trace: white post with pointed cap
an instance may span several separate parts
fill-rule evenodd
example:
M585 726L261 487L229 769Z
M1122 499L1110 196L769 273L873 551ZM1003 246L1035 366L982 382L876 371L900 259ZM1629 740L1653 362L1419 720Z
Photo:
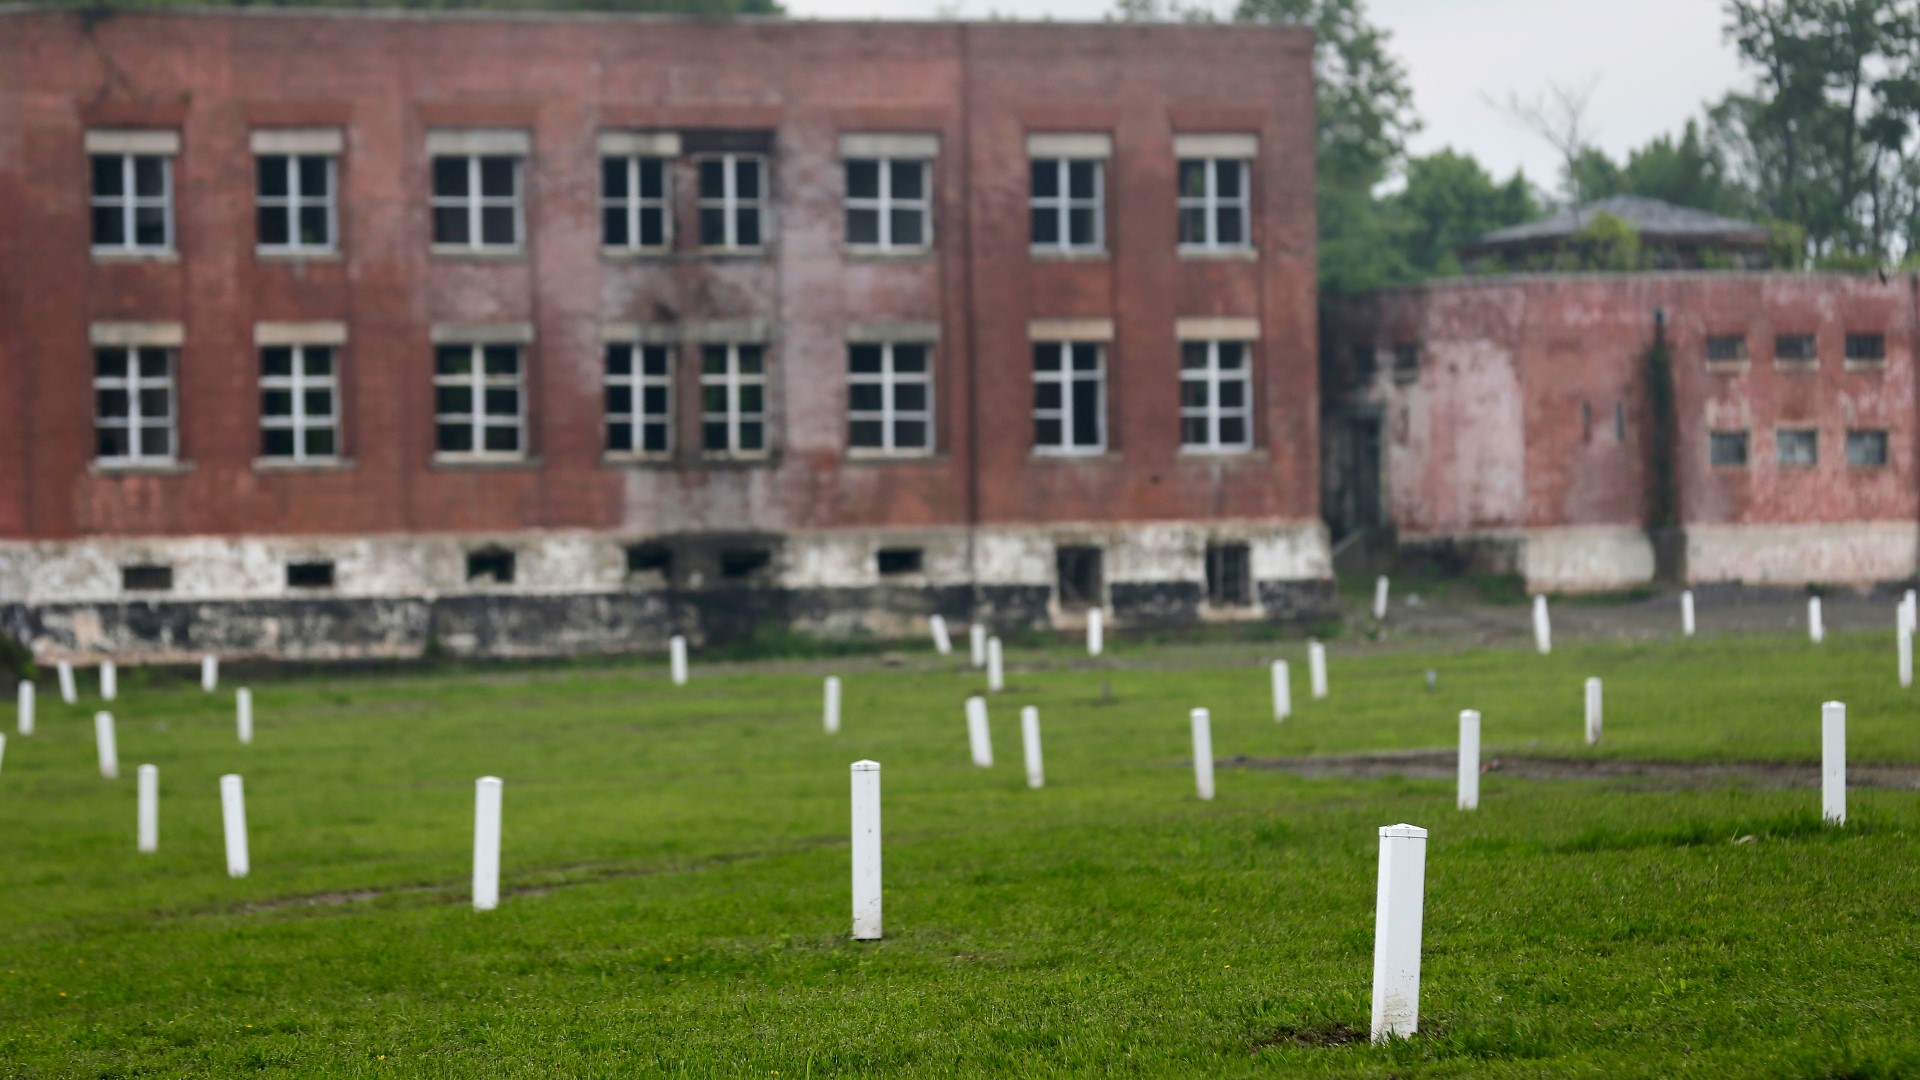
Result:
M1093 608L1088 611L1086 632L1087 636L1087 650L1090 657L1099 657L1103 652L1104 646L1103 623L1103 611L1098 608Z
M1292 711L1289 664L1283 660L1274 660L1271 666L1271 674L1273 709L1276 722L1283 721L1289 718Z
M1328 695L1328 682L1326 652L1324 644L1318 641L1310 641L1308 649L1310 692L1314 699L1325 699Z
M1598 677L1589 677L1584 683L1585 727L1586 744L1590 746L1595 745L1599 742L1602 734L1603 710L1603 693L1602 680Z
M62 698L65 703L71 705L77 703L77 687L73 667L69 661L63 660L57 662L56 667L59 687Z
M158 768L152 764L140 764L137 769L137 825L136 830L137 852L142 853L153 853L157 851L158 841Z
M827 676L824 682L823 725L825 732L831 734L836 733L840 730L841 707L841 680L836 676Z
M1479 795L1481 716L1479 712L1472 710L1463 710L1459 717L1458 780L1458 808L1462 810L1472 810L1477 808Z
M1214 765L1210 729L1210 714L1208 709L1196 708L1191 711L1191 720L1194 766L1197 797L1204 801L1214 799Z
M1844 703L1831 701L1824 703L1822 710L1822 815L1826 822L1844 826L1846 819L1846 707Z
M1377 888L1371 1034L1374 1042L1413 1035L1418 1029L1421 946L1424 897L1424 876L1427 830L1406 823L1379 828L1380 845Z
M1038 709L1033 706L1025 706L1021 712L1021 726L1024 758L1029 789L1041 789L1044 785L1044 773Z
M18 684L17 703L17 725L19 734L23 736L32 736L35 730L36 688L34 682L23 680Z
M985 699L975 695L967 699L965 706L969 742L973 763L980 767L991 767L993 760L987 706Z
M1537 651L1541 654L1551 654L1551 626L1547 600L1544 595L1535 595L1533 604L1532 615L1533 628Z
M671 682L677 686L685 686L688 680L687 642L683 635L673 635L669 642Z
M1902 625L1897 632L1897 672L1900 688L1911 688L1913 680L1913 651L1912 647L1913 629Z
M1685 590L1681 595L1681 614L1683 635L1687 637L1695 636L1696 628L1694 593L1690 590Z
M987 666L988 688L990 692L1000 692L1004 690L1004 672L1001 640L995 636L988 639L987 646Z
M929 627L934 645L938 654L943 656L951 654L952 644L945 618L937 613L929 617Z
M1385 574L1377 577L1373 603L1373 615L1376 621L1384 621L1388 611L1388 605L1390 585L1389 579Z
M879 940L882 936L882 878L880 762L862 759L851 764L852 937L856 940Z
M95 714L95 732L98 763L101 776L107 779L116 779L118 775L118 765L114 718L110 713L104 711Z
M983 668L986 664L987 633L985 627L977 622L970 625L969 630L970 658L973 668Z
M250 689L242 687L236 690L236 725L238 741L244 745L250 745L253 739L253 701Z
M211 654L207 654L202 657L201 668L201 685L203 692L211 693L217 690L219 661L217 657Z
M237 774L226 774L220 778L225 846L228 874L233 878L244 878L250 873L250 864L242 778Z
M473 907L477 911L489 911L498 908L503 804L503 780L497 777L485 776L476 780L475 823L472 892Z
M101 663L98 671L101 695L104 700L111 702L117 699L117 666L113 660L106 660Z
M1824 639L1824 629L1822 603L1820 596L1809 597L1808 606L1808 630L1811 643L1820 644Z

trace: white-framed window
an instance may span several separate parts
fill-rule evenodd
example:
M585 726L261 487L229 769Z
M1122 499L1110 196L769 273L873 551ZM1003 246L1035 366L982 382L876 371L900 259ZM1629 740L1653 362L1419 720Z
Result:
M1049 157L1031 159L1031 247L1041 251L1084 252L1104 250L1104 184L1105 160L1100 158Z
M257 244L261 251L276 253L332 252L338 246L336 158L332 155L310 154L257 154Z
M925 159L875 157L847 159L844 163L846 188L845 217L847 246L878 251L919 250L932 246L931 162Z
M1885 429L1849 429L1846 434L1846 446L1848 466L1873 468L1886 467L1889 463L1889 432Z
M1181 444L1184 449L1217 452L1242 451L1252 447L1252 412L1251 345L1244 341L1209 341L1186 341L1181 344Z
M330 345L267 345L260 347L262 456L271 460L299 462L335 460L339 454L339 396L335 348Z
M1776 464L1783 467L1812 467L1818 464L1818 433L1812 429L1784 429L1776 429Z
M609 342L605 347L605 406L606 446L608 454L641 457L665 456L672 451L673 349L668 345Z
M526 455L524 353L522 345L501 343L457 343L435 345L435 448L437 457L459 460L520 459Z
M485 252L514 251L522 246L524 233L523 160L519 155L487 154L446 154L432 156L432 241L436 248Z
M934 444L932 364L932 345L924 342L900 343L857 343L849 345L849 448L855 455L923 455L931 452Z
M1046 454L1095 454L1104 452L1107 443L1105 346L1102 342L1078 341L1070 342L1036 342L1034 348L1035 452Z
M171 252L174 247L174 225L172 211L172 155L162 154L129 153L90 153L91 176L92 250L98 254Z
M94 384L95 404L96 460L107 465L164 464L174 462L177 452L177 420L175 408L174 351L168 347L96 347Z
M764 221L767 196L767 160L763 155L746 153L718 153L696 158L699 182L698 209L701 246L709 249L738 250L757 249L764 244Z
M1749 462L1749 433L1745 430L1716 430L1709 432L1709 464L1716 467L1746 467Z
M758 456L766 453L766 377L765 348L762 344L716 343L702 346L701 390L702 394L702 450L715 456Z
M672 241L672 159L664 156L627 155L601 157L602 246L606 248L631 251L660 251L670 249Z
M1250 246L1249 211L1249 161L1238 158L1184 158L1178 161L1178 241L1182 249L1197 250L1243 249Z

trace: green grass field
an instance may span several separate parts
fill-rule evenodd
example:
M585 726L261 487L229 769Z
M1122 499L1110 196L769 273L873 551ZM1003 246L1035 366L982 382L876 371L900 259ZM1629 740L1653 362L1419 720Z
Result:
M1828 639L1727 638L1644 646L1562 644L1555 654L1333 652L1331 699L1307 701L1303 646L1125 646L1095 665L1059 647L1010 652L1009 690L992 701L996 768L969 765L961 703L982 680L919 652L902 668L865 660L703 667L676 690L658 662L254 678L255 745L236 744L229 693L127 671L118 705L121 781L97 776L88 697L70 709L43 682L38 735L8 738L0 795L0 1075L592 1076L1099 1075L1282 1076L1896 1076L1920 1073L1920 819L1915 792L1854 789L1844 830L1820 825L1816 790L1639 790L1598 782L1483 778L1480 810L1457 812L1451 782L1307 779L1284 772L1221 768L1214 803L1193 798L1186 710L1210 706L1218 758L1451 746L1460 707L1482 710L1486 751L1693 760L1815 761L1822 700L1847 700L1852 762L1920 763L1920 715L1895 682L1890 634ZM1367 1045L1377 827L1401 820L1430 829L1421 1034L1390 1046ZM887 940L849 941L848 763L867 756L883 762ZM474 778L506 778L502 907L478 914L468 905ZM254 873L236 882L223 871L217 776L245 774ZM161 852L134 853L134 764L161 767ZM1016 721L1020 704L1040 706L1049 787L1025 790ZM1606 739L1593 751L1582 743L1581 679L1607 679ZM1263 659L1294 661L1296 717L1272 722ZM837 666L845 680L844 731L820 731L820 674Z

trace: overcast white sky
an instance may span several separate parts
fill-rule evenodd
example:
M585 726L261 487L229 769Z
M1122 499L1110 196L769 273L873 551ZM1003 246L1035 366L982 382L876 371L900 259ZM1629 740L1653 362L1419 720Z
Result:
M1417 153L1449 145L1472 153L1501 178L1521 166L1535 184L1552 185L1559 174L1552 152L1488 105L1482 95L1504 100L1510 90L1532 97L1553 80L1579 85L1598 75L1589 115L1600 145L1616 156L1661 132L1676 130L1708 100L1751 80L1724 39L1722 0L1367 0L1371 16L1392 33L1392 46L1408 69L1425 129L1413 145ZM927 18L937 15L980 18L1017 11L1023 19L1100 20L1112 7L1111 0L786 0L792 16L828 18ZM1214 0L1220 11L1229 10L1230 0Z

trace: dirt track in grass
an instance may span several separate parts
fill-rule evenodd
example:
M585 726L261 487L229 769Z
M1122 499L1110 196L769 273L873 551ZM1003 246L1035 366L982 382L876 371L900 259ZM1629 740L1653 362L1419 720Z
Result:
M1481 773L1533 780L1606 781L1621 789L1654 791L1697 790L1739 786L1763 789L1816 788L1821 782L1820 765L1793 763L1707 763L1509 755L1485 756ZM1237 756L1220 762L1221 767L1285 771L1311 778L1374 779L1388 777L1448 781L1456 776L1457 751L1446 749L1272 758ZM1848 786L1920 791L1920 767L1851 764L1847 771Z

